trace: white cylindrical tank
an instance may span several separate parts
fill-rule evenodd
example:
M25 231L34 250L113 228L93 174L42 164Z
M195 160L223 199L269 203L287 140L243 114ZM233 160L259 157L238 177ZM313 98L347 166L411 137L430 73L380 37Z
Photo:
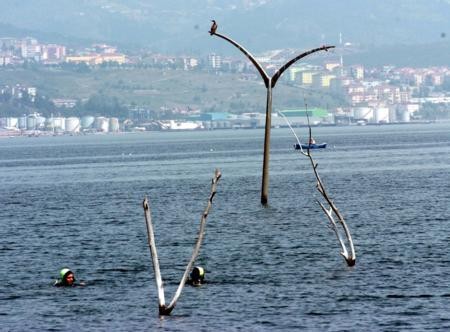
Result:
M37 116L36 119L36 128L41 129L45 126L45 124L46 118L42 116Z
M6 127L11 128L18 128L18 118L13 117L9 117L7 118L6 119Z
M83 116L81 119L81 128L84 129L88 129L92 127L94 123L95 119L95 117L91 116Z
M354 109L354 116L355 120L364 120L369 121L373 119L373 109L368 107L360 107Z
M396 122L397 120L397 115L396 117L397 111L395 107L390 107L389 110L389 122Z
M118 132L119 130L119 122L118 118L110 118L109 121L109 131L112 132Z
M96 117L94 123L94 127L97 131L104 132L108 132L109 130L109 122L108 118L102 117Z
M65 131L68 132L79 132L80 130L80 119L76 117L70 117L65 119Z
M37 116L35 115L29 115L26 119L26 128L29 130L33 130L37 128Z
M203 127L208 130L210 130L212 127L212 122L210 121L204 121L203 123Z
M60 130L64 131L65 129L65 118L63 117L54 117L56 118L51 118L51 128L56 130Z
M51 130L52 128L52 118L47 118L45 122L44 126L47 130Z
M385 107L379 107L374 110L374 119L375 123L388 123L389 121L389 108Z
M27 127L27 117L25 116L23 116L18 119L19 130L20 129L26 129Z
M401 109L400 112L400 121L403 122L410 122L410 114L408 110L409 109Z

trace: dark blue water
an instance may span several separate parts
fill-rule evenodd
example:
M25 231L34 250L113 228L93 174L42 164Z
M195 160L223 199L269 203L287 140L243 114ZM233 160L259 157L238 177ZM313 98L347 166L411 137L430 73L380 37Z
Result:
M273 130L272 142L269 208L261 208L260 197L263 130L136 134L104 136L17 138L0 140L0 329L7 331L43 330L86 331L135 330L206 331L235 330L256 331L304 330L313 331L417 331L450 329L450 171L450 123L401 126L314 128L315 140L328 142L329 148L315 153L323 180L351 229L357 252L357 265L350 269L339 254L339 245L316 201L315 184L308 160L291 149L295 142L287 129ZM171 299L191 254L199 223L210 189L210 180L217 166L223 174L208 221L205 240L197 263L205 267L208 284L198 288L186 287L172 316L158 318L156 293L141 202L146 194L150 200L167 302ZM68 289L53 288L52 283L61 267L70 266L88 286Z

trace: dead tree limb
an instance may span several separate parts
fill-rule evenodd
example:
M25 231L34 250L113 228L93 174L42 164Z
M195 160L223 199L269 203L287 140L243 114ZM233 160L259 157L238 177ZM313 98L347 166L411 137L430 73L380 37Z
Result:
M270 145L272 110L272 100L273 90L278 80L285 71L292 65L301 59L314 53L322 51L328 51L336 46L325 45L302 53L290 60L282 66L270 77L264 69L263 67L252 54L237 42L229 37L217 32L218 24L215 20L212 20L212 25L209 32L211 36L216 36L230 43L242 52L248 58L258 71L265 84L267 96L266 99L266 109L264 143L262 176L261 195L261 204L264 206L268 206L269 183L269 171L270 149Z
M165 305L164 290L159 264L156 248L155 240L151 218L151 214L147 198L144 199L143 206L145 214L149 245L152 258L154 273L155 271L155 279L158 292L159 308L159 315L170 315L176 304L186 283L189 273L192 268L199 253L205 232L206 221L215 195L218 182L221 177L221 173L219 169L216 169L211 185L211 191L207 205L201 217L199 230L196 243L190 260L187 265L177 290L171 302L167 306Z
M349 266L354 266L356 262L356 255L350 231L342 215L328 194L319 174L317 170L318 165L313 158L310 149L310 144L307 145L306 152L302 147L299 137L297 136L290 123L284 114L280 112L294 135L300 148L300 153L309 158L312 167L314 175L317 181L316 188L323 198L324 202L317 200L318 203L329 220L331 229L333 230L341 246L341 254L344 258ZM312 136L312 130L309 121L308 111L306 111L308 122L309 134L309 138L308 142L311 142ZM345 241L339 226L340 225L345 235ZM347 249L348 246L350 250Z
M165 298L162 279L160 270L159 261L157 253L156 245L152 222L151 217L151 213L147 197L145 197L143 202L143 206L144 210L148 237L148 242L152 259L153 269L155 274L155 278L158 295L159 305L159 312L164 311L165 305Z

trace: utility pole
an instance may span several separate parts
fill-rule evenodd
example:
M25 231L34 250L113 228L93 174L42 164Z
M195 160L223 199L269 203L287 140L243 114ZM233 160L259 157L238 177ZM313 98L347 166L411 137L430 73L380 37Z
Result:
M256 60L254 56L234 40L217 32L218 25L215 20L212 20L213 23L209 32L211 36L217 36L227 41L243 52L256 68L260 74L267 90L266 113L265 127L264 148L263 162L262 179L261 202L262 205L267 206L268 202L269 180L269 167L270 145L271 118L272 112L272 91L283 72L296 62L301 59L313 53L320 51L326 51L336 46L322 46L302 53L289 61L277 70L271 78Z

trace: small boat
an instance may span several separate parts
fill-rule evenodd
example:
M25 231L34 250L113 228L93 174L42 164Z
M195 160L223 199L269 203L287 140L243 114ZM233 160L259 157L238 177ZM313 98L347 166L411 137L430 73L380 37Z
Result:
M301 144L301 149L307 150L308 149L317 149L326 148L327 144L328 143L324 143L316 144L318 143L314 143L310 144ZM300 150L300 145L298 143L294 145L294 146L296 150Z

